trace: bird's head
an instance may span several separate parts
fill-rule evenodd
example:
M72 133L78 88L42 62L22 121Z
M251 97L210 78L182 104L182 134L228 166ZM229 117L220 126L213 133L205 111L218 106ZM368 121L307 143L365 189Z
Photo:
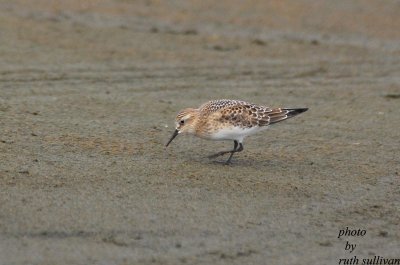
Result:
M198 116L198 109L188 108L184 109L179 112L175 119L175 131L166 145L167 146L171 143L174 138L179 134L191 134L195 132L195 126L194 126Z

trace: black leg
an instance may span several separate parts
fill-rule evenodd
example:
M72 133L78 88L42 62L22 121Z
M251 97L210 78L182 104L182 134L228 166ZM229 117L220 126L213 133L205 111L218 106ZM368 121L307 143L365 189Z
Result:
M238 147L238 143L235 139L234 142L234 146L233 150L226 151L222 151L215 154L209 156L208 158L215 158L219 156L221 156L228 153L232 153L231 154L236 151L237 145Z
M239 148L232 151L230 156L226 162L225 163L226 165L230 164L231 160L232 157L234 153L239 152L240 152L244 149L242 143L239 143Z

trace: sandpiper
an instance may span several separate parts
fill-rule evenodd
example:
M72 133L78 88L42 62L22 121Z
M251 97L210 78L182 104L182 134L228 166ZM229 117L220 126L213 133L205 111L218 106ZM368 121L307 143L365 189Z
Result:
M178 134L192 134L205 139L216 140L234 140L234 146L232 150L219 152L208 157L213 158L230 153L229 159L224 164L229 164L234 153L243 151L243 141L245 137L265 129L270 125L290 118L308 110L308 108L271 108L250 103L238 100L220 99L222 100L213 100L205 103L196 109L192 108L187 108L180 111L176 117L175 122L176 128L172 136L165 146L167 147Z

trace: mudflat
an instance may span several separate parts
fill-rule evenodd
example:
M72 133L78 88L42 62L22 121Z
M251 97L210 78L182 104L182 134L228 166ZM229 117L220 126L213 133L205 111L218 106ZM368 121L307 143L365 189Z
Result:
M0 1L0 264L339 264L340 260L357 256L361 263L363 258L400 258L400 15L399 1L281 1L129 1L119 0L77 1L16 1ZM239 99L274 107L309 107L307 112L246 139L243 152L234 156L232 165L222 165L226 157L210 160L207 155L232 147L232 142L213 142L191 137L178 136L166 150L164 146L174 129L174 116L184 107L196 107L210 99ZM356 245L352 252L347 248L348 244Z

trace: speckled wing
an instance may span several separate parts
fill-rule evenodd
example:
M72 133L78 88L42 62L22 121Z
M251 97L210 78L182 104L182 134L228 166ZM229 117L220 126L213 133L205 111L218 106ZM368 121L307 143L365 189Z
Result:
M233 106L227 107L221 110L221 120L227 122L228 122L234 126L237 126L243 128L248 128L266 126L270 124L271 117L268 115L274 111L267 107L259 106L252 104L248 103L244 105L240 104Z
M225 99L221 99L219 100L214 100L207 102L201 106L199 108L200 112L203 113L210 113L218 111L222 109L238 105L253 105L249 103L244 101L236 100Z
M274 123L287 119L290 109L272 108L261 106L243 101L235 100L228 100L224 99L222 100L217 100L211 101L207 103L200 107L200 110L209 114L215 112L220 112L221 116L219 116L219 122L228 123L234 126L244 128L260 127L267 126Z
M270 124L276 123L287 119L295 115L296 115L296 110L288 109L276 108L272 110L273 111L269 114L270 120Z
M209 113L218 111L222 115L219 118L219 122L232 125L232 126L244 128L251 128L255 126L264 126L269 124L269 118L267 114L271 111L269 108L265 107L258 106L254 104L242 101L234 100L228 100L224 99L222 100L217 100L211 101L202 106L203 110Z

